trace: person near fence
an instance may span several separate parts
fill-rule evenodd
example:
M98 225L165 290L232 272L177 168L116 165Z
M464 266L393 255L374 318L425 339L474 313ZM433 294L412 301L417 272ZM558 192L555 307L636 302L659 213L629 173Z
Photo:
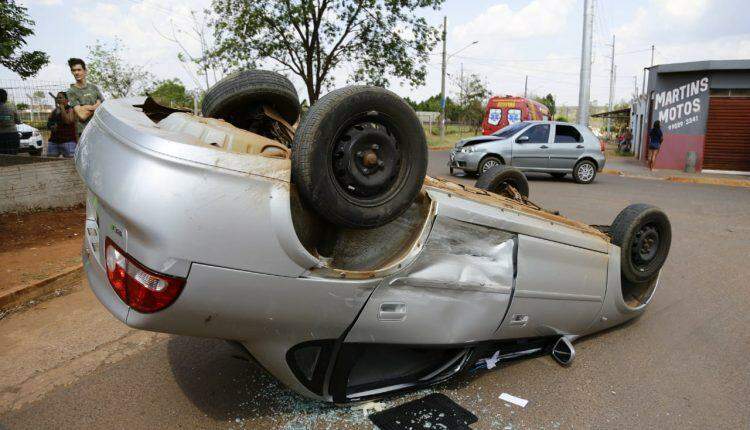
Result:
M67 95L69 101L77 120L76 125L78 138L96 110L105 99L97 86L86 81L87 69L84 61L77 58L70 58L68 62L71 72L76 82L70 85Z
M55 99L56 107L50 115L48 119L47 126L51 133L48 143L47 155L51 157L57 157L61 155L66 158L73 157L75 150L77 139L77 135L75 115L72 108L69 103L66 93L61 91L57 93Z
M21 123L17 111L13 105L8 102L8 95L6 90L0 88L0 154L16 154L20 146L20 137L16 125Z

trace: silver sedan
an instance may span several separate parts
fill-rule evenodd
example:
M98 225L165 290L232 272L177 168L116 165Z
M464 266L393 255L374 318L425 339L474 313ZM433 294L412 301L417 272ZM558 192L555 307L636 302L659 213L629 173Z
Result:
M561 178L571 173L577 182L587 184L593 182L597 172L602 170L606 162L603 143L586 127L570 123L547 121L527 121L510 125L491 135L475 137L458 141L451 152L449 166L451 170L458 169L471 173L481 174L498 165L508 165L523 171L548 173L555 177Z

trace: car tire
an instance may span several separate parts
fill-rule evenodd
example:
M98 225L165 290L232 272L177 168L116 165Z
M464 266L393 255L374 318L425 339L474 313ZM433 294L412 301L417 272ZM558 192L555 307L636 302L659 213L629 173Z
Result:
M483 158L479 164L476 172L475 173L480 176L487 171L495 166L499 166L503 165L502 161L498 158L494 156L488 156Z
M30 156L40 156L42 152L41 150L32 150L30 149L28 153L29 153Z
M671 243L671 224L665 213L657 207L646 204L632 204L624 209L617 215L610 228L610 233L613 243L621 248L621 274L627 281L637 284L642 284L653 280L658 274L667 258Z
M590 160L580 160L575 166L573 170L573 177L576 182L582 184L589 184L593 182L596 176L597 168L595 164Z
M401 215L412 203L423 185L428 161L426 138L420 122L413 109L397 95L380 87L366 86L352 86L333 91L322 98L311 107L295 134L292 155L292 179L300 191L300 196L322 216L333 224L350 228L372 228L384 225Z
M478 188L509 197L504 191L507 185L513 186L524 198L528 198L529 194L529 185L526 176L518 169L512 167L501 165L493 167L485 172L481 174L475 185Z
M297 93L293 84L284 76L274 72L262 70L246 70L229 75L218 82L207 91L202 102L202 114L207 117L222 119L240 128L252 130L252 125L263 106L267 105L275 109L284 120L290 124L296 123L299 117L301 109Z
M567 174L568 173L558 172L552 172L554 173L549 173L552 177L556 179L560 179L564 178Z

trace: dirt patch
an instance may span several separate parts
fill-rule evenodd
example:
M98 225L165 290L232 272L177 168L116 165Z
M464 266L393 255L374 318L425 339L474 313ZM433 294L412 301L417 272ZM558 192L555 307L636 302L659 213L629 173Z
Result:
M82 207L66 210L54 210L20 214L0 214L0 292L15 286L39 281L81 262L81 250L85 216L85 211Z
M51 210L20 214L12 213L0 214L0 253L33 247L46 246L65 240L79 238L83 232L85 222L85 210L82 206L70 209Z

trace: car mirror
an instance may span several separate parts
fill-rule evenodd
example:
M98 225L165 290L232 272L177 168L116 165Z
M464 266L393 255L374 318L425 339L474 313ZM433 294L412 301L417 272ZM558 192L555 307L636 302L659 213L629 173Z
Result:
M518 143L525 143L529 141L530 140L529 136L525 135L517 138L516 141Z

